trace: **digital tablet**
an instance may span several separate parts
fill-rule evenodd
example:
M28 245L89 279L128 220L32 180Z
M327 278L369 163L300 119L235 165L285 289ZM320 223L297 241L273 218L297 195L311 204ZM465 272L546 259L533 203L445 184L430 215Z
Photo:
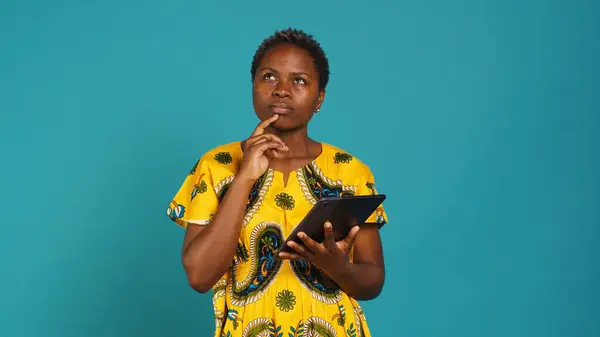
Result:
M295 250L288 246L288 241L293 241L304 247L303 241L296 235L300 232L303 232L316 242L321 243L324 241L324 224L328 221L332 224L335 241L339 241L345 238L353 226L363 224L377 209L386 198L386 194L378 194L376 195L346 196L338 197L327 197L319 199L302 221L298 224L290 235L283 243L276 255L277 257L280 252L295 253Z

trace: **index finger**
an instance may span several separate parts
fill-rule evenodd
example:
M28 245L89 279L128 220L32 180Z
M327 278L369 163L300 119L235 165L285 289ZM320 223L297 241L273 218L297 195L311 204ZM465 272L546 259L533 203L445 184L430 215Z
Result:
M255 136L260 135L263 133L264 133L265 128L267 127L273 122L278 119L279 115L278 114L274 114L274 115L270 117L258 124L258 125L254 131L251 136Z
M299 232L301 233L298 233L298 237L302 240L304 244L312 253L323 252L323 249L321 249L322 245L318 243L311 238L303 232Z

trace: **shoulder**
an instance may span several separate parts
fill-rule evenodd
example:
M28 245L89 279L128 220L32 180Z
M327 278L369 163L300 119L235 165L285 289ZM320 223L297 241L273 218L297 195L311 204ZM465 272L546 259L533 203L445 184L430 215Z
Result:
M238 141L229 143L226 144L222 144L210 149L203 154L200 159L207 162L223 164L228 164L240 159L241 157L241 143Z
M323 143L323 153L329 165L332 165L333 167L343 171L349 172L353 172L358 175L367 174L371 173L370 167L353 153L350 151L341 147L331 144Z
M221 172L232 174L236 172L242 157L241 143L237 141L234 142L223 144L211 148L200 155L192 171L200 167L208 169L212 172L217 171L223 171Z
M375 177L369 165L360 159L353 153L340 147L328 144L322 145L328 152L323 159L328 161L322 164L325 168L326 174L342 183L354 186L358 195L363 195L376 193L375 182Z

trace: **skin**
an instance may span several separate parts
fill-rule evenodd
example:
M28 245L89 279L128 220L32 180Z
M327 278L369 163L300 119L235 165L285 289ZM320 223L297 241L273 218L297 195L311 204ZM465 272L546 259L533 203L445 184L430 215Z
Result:
M248 194L254 182L269 168L282 172L286 184L289 173L315 159L322 151L321 144L308 137L308 124L323 102L326 90L319 88L319 74L314 65L312 56L303 49L290 44L285 44L270 48L259 65L253 83L253 102L255 113L261 121L249 137L242 142L243 159L235 178L210 226L203 226L191 224L187 227L183 245L182 260L190 285L199 292L208 292L227 270L235 254ZM322 243L315 242L302 233L298 234L305 246L289 243L296 253L290 254L282 253L281 258L295 260L304 259L320 269L348 295L358 300L367 300L375 298L380 294L385 278L381 239L376 225L355 226L344 240L335 242L333 235L333 224L325 223L324 228L326 240ZM348 254L354 245L354 263L348 262Z

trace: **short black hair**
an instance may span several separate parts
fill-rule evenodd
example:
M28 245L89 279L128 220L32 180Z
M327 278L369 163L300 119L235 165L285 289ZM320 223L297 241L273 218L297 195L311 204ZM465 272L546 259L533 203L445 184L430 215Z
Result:
M272 47L282 44L293 44L307 51L313 58L315 66L319 74L319 90L323 90L327 86L329 79L329 64L325 53L318 42L310 35L299 29L287 28L289 29L279 30L269 37L263 40L256 52L252 60L251 71L252 81L254 80L257 68L262 60L267 50Z

